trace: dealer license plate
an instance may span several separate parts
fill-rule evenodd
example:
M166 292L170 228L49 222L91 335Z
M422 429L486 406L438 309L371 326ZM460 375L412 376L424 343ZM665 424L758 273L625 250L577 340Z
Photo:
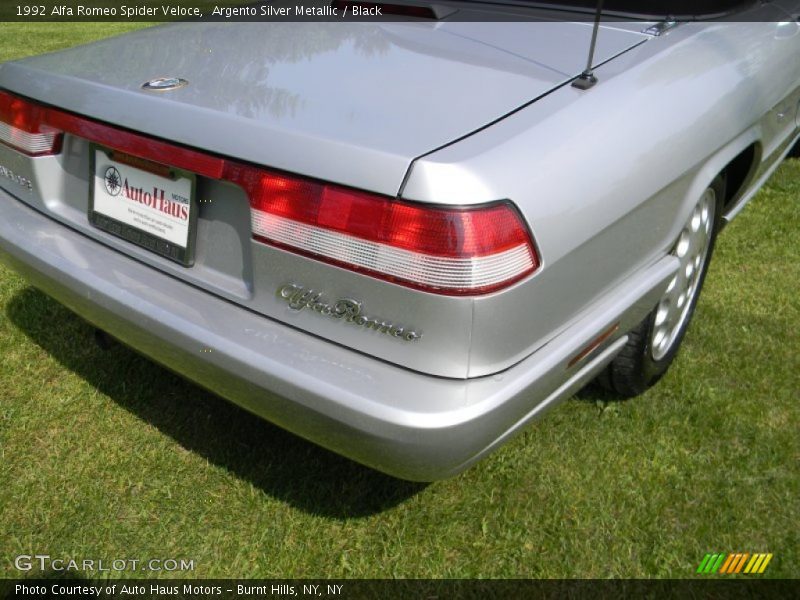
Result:
M195 176L189 173L114 151L94 146L92 150L92 169L93 177L89 216L90 222L101 229L186 266L192 266L197 208L194 200Z

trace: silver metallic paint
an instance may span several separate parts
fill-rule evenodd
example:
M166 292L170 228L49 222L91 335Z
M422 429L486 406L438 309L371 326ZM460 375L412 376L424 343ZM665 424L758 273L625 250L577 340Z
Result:
M455 475L566 395L578 390L608 362L625 339L621 334L575 369L568 370L568 361L598 334L620 319L622 329L630 328L651 308L677 267L677 261L669 256L624 282L545 348L510 369L491 376L461 380L422 375L330 343L247 310L235 309L230 303L125 256L45 216L0 190L0 258L32 283L92 323L146 355L216 393L300 435L372 467L411 480L432 480Z
M33 194L2 180L0 185L33 209L0 191L0 256L64 304L146 354L245 407L319 443L382 470L413 479L439 478L458 472L555 401L574 391L612 358L628 331L655 305L678 263L667 255L701 192L734 157L753 144L757 163L726 218L733 218L798 139L800 116L785 117L800 101L800 27L795 22L734 24L685 23L653 39L639 34L644 24L605 25L596 72L601 82L587 93L561 84L581 71L585 57L581 43L560 47L562 37L591 33L584 24L462 24L307 25L262 41L249 26L180 25L150 30L61 53L0 66L0 87L113 123L214 152L415 201L438 204L473 204L507 198L515 203L533 231L544 267L508 290L472 299L437 296L394 285L250 241L247 198L236 186L206 180L197 182L201 202L197 264L189 271L86 225L88 143L68 136L61 156L29 160L0 146L0 163L34 182ZM305 311L290 311L274 290L297 278L335 298L357 298L424 334L412 347ZM161 95L136 88L159 71L188 77L193 85ZM620 332L573 371L567 368L570 358L619 319ZM134 58L138 50L166 36L175 43L170 57ZM209 69L236 83L228 97L198 82ZM231 46L227 36L233 28L260 50L258 60ZM121 52L124 68L107 72L107 53ZM255 79L263 85L248 94L244 84ZM206 357L197 351L209 345L219 350ZM156 317L141 316L151 306Z
M481 341L470 352L470 377L489 373L529 354L557 333L598 296L614 288L620 279L645 267L670 250L695 203L709 183L737 154L752 144L759 146L757 173L775 168L797 131L776 122L775 107L800 100L800 35L780 37L775 34L784 24L762 22L725 24L687 23L628 52L595 70L601 82L588 93L565 87L478 133L415 161L401 194L404 199L445 204L453 197L476 203L499 197L512 198L530 224L545 265L539 274L503 293L475 299L472 338ZM497 314L527 314L527 320L497 319ZM720 49L743 48L738 54ZM751 197L748 185L741 197Z

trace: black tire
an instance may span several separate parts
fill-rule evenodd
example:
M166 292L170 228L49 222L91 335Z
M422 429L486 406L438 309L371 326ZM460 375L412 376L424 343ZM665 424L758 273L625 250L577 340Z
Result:
M628 341L622 350L596 380L600 385L622 397L629 398L639 395L659 381L666 372L676 356L695 309L712 256L715 243L720 227L725 189L725 179L719 175L708 187L715 193L715 209L707 251L699 276L697 286L690 300L687 314L673 338L665 354L655 359L652 343L658 304L640 324L628 333Z
M800 158L800 141L793 146L788 155L788 157L793 158Z

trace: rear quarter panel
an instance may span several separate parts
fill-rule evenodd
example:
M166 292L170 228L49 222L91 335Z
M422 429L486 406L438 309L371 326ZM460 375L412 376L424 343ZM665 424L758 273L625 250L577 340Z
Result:
M478 376L500 370L545 344L601 297L611 294L623 279L652 264L669 251L699 194L732 158L752 143L760 147L759 157L767 164L795 133L796 124L776 123L779 106L796 105L800 97L800 28L796 22L757 22L749 23L688 23L627 53L595 70L600 83L586 93L566 86L487 129L415 162L401 196L425 202L480 202L507 197L519 206L532 230L542 256L543 270L508 291L475 299L469 376Z

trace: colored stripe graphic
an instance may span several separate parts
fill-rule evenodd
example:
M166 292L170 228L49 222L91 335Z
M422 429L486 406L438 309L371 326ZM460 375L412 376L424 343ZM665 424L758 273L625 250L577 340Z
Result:
M717 553L712 554L707 552L696 571L698 573L716 573L726 555Z
M764 572L773 555L774 554L770 553L768 554L767 554L758 572L759 574Z
M735 573L739 563L740 563L743 555L742 553L736 553L734 558L730 565L726 571L721 571L724 573L731 574Z
M710 574L718 573L723 574L736 574L740 573L749 574L760 574L764 572L773 555L770 553L733 553L729 554L721 553L706 553L696 571L696 573Z
M708 572L712 573L716 573L725 558L726 555L721 553L717 555L717 558L715 562L711 564Z
M736 569L731 572L738 573L739 573L743 567L747 559L749 558L750 554L748 553L744 553L741 558L738 562L735 568Z
M697 569L695 573L701 573L705 572L705 567L706 569L707 564L710 560L711 556L711 554L707 553L704 557Z
M706 553L704 557L697 569L695 573L704 573L710 560L712 556L710 553Z
M744 573L747 574L754 572L754 566L757 571L757 569L763 559L764 555L756 553L757 554L753 554L750 560L744 570Z
M722 573L726 573L736 558L736 554L730 554L722 567L720 571Z

